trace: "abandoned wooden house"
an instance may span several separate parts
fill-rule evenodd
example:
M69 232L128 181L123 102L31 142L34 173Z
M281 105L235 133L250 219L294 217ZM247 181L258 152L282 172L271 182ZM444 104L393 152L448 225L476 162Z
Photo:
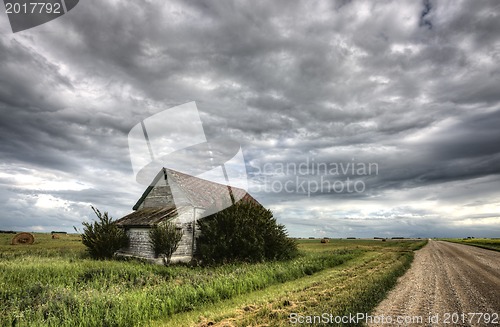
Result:
M130 240L129 246L118 251L116 255L143 258L158 263L163 263L163 258L156 258L149 241L149 232L152 226L168 221L174 222L178 228L182 229L183 235L176 251L172 256L171 262L188 262L192 260L195 252L196 242L199 232L196 222L200 219L206 217L239 201L250 201L261 205L243 189L217 183L185 174L169 169L163 168L133 207L134 211L115 222L119 227L124 228Z

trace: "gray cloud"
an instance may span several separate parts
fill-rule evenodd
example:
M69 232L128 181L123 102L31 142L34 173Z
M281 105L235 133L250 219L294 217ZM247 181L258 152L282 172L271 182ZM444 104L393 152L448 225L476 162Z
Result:
M253 194L271 209L295 236L303 233L341 236L433 236L437 225L445 236L472 233L485 236L499 235L498 192L494 186L499 174L500 149L498 145L500 57L499 19L500 6L493 1L472 2L398 1L377 4L369 1L295 2L135 2L129 1L109 2L86 1L61 18L15 35L3 24L0 29L0 78L0 196L4 209L0 217L2 229L43 229L68 228L84 219L92 219L90 203L118 217L129 212L143 189L134 180L127 147L127 133L138 121L173 106L196 99L207 138L224 136L242 143ZM377 175L313 173L311 161L324 164L377 163ZM364 184L364 192L333 192L327 188L312 193L296 189L301 182L318 183L349 179ZM306 174L282 173L276 170L262 174L265 166L277 168L279 164L298 165L308 161ZM291 181L295 191L261 191Z

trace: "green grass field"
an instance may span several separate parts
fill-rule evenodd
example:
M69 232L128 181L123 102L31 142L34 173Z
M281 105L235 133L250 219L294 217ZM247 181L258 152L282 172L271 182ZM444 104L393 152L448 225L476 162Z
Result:
M462 239L458 239L454 238L456 239L443 239L443 240L451 242L463 244L470 245L493 250L500 251L500 238L480 238Z
M0 326L183 326L226 325L243 326L259 324L289 325L289 316L292 312L301 314L369 312L384 296L398 278L410 265L414 250L424 245L426 241L412 241L332 240L325 245L316 240L301 241L299 245L301 253L299 257L291 261L250 264L234 264L215 267L157 266L137 261L97 261L87 258L79 236L73 235L62 236L58 239L51 239L50 234L35 234L36 242L32 245L10 245L11 234L0 234Z

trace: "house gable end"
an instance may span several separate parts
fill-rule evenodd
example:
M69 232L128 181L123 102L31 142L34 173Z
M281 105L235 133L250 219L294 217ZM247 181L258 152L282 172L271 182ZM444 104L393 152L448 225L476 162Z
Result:
M255 199L248 194L245 190L231 186L209 181L175 171L164 168L163 167L134 206L133 210L140 210L146 208L189 206L206 209L224 208L241 200L258 203Z
M174 201L173 195L171 187L174 186L168 181L166 170L162 169L157 175L150 185L147 188L135 205L133 206L133 210L137 210L145 208L167 207L171 207L175 206L177 201ZM183 191L177 191L177 193L182 192Z

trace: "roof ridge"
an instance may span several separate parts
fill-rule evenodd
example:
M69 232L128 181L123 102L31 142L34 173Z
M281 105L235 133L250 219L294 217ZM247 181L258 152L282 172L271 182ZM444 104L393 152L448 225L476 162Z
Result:
M224 184L212 181L202 178L184 173L181 172L173 169L163 167L164 170L167 171L173 172L175 174L182 175L186 177L187 178L192 178L204 181L205 182L215 184L226 187L229 187L235 190L239 190L247 192L245 189L230 185L231 184Z
M170 168L162 167L153 180L133 207L133 210L138 210L141 205L149 194L157 184L161 177L164 177L168 186L172 187L171 182L174 182L180 190L184 192L188 200L192 205L196 206L197 201L196 192L185 185L185 181L191 181L191 185L196 183L214 186L219 188L222 187L226 188L233 204L245 195L243 195L236 201L234 195L238 193L243 193L248 194L247 190L228 184L224 184L184 173ZM169 176L173 178L173 181L169 180Z

